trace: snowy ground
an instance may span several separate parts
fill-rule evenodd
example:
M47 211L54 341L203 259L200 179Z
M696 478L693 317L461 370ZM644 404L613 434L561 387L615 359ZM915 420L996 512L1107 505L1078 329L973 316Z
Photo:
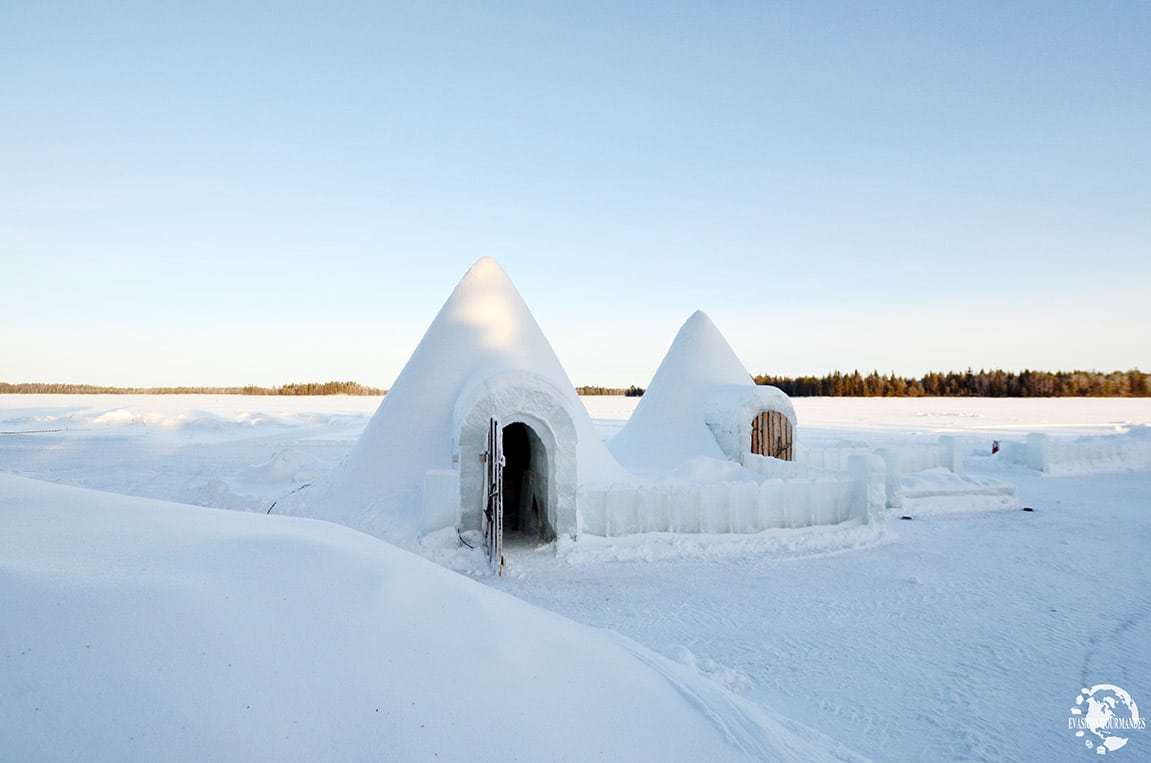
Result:
M1151 423L1150 400L795 399L802 446L865 442L871 446L934 442L942 432L958 436L968 453L967 472L1012 481L1020 503L1036 511L1003 511L889 522L883 535L824 537L711 545L692 539L646 538L576 544L578 548L512 551L509 577L477 580L586 624L615 630L714 681L877 760L1083 760L1090 752L1067 726L1068 711L1082 687L1114 683L1151 707L1151 595L1145 576L1151 551L1151 469L1071 477L1046 477L989 457L991 439L1022 442L1029 431L1060 436L1108 435ZM0 396L0 472L100 491L263 513L275 500L331 468L345 454L380 402L375 398ZM636 401L624 398L586 399L601 435L617 432ZM1151 759L1151 735L1144 730L1113 755L1132 760ZM13 675L13 655L0 653L0 677ZM0 481L0 503L15 487Z

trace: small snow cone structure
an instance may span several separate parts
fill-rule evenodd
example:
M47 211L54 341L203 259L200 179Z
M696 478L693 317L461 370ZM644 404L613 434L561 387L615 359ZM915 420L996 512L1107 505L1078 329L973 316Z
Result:
M656 474L681 466L692 459L703 457L739 462L745 452L792 461L795 413L789 397L776 387L756 385L724 337L706 314L698 310L683 324L630 420L609 445L621 463L640 473Z
M555 354L517 290L494 258L476 261L446 301L344 463L311 496L301 492L285 511L339 522L405 546L413 546L422 535L446 528L480 530L492 483L489 436L502 440L502 461L494 472L503 487L503 531L545 539L578 533L577 488L581 479L616 479L623 473L595 432L589 416Z
M868 525L882 506L883 471L873 474L871 457L867 457L848 471L814 470L791 460L796 419L790 400L780 389L756 385L719 331L705 314L697 311L681 328L629 422L607 445L620 463L643 480L639 484L581 488L580 515L584 533L615 536L644 532L720 534L748 534L773 529L792 529L843 524Z

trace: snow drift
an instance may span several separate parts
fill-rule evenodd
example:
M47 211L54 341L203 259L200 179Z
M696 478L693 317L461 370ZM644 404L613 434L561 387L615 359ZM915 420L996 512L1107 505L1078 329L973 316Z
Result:
M0 759L205 760L509 759L517 757L559 759L852 759L842 748L611 632L584 627L459 576L376 539L329 523L214 510L100 493L0 474L0 607L7 617L0 633Z

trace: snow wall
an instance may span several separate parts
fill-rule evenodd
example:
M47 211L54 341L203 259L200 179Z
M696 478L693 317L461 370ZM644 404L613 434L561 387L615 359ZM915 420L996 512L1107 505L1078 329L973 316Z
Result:
M693 533L752 533L773 528L798 528L855 521L863 524L878 520L886 502L884 463L877 455L853 456L845 473L761 481L656 483L581 488L579 492L581 532L601 536L617 536L648 532Z
M867 446L801 447L797 449L797 462L821 469L842 470L847 468L848 459L854 456L874 453L883 456L890 476L912 473L940 467L961 475L964 471L962 446L954 436L944 435L939 437L938 443L873 449Z
M1047 474L1062 475L1104 473L1151 468L1151 427L1136 427L1124 434L1071 438L1061 438L1042 433L1029 434L1025 443L1000 442L1000 457L1004 460Z

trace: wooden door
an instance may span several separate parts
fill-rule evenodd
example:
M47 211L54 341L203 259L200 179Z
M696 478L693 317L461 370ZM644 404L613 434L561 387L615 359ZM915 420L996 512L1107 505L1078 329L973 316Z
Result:
M498 419L490 418L485 457L486 498L484 512L485 549L490 563L499 576L503 574L504 560L502 549L503 533L503 469L505 462L502 440L502 431Z
M752 448L751 452L758 455L767 456L789 461L793 460L793 428L789 419L779 411L764 411L757 415L752 424Z

